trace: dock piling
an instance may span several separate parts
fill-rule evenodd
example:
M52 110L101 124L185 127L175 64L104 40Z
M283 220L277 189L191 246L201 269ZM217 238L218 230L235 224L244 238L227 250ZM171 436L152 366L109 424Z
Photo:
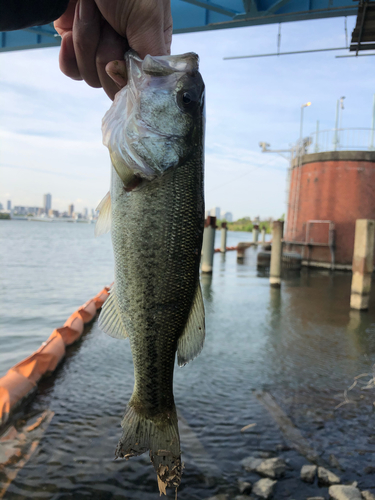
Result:
M264 245L265 241L266 230L265 226L262 226L261 233L261 241Z
M373 268L374 252L375 221L367 219L357 219L355 229L355 237L352 268L352 279L350 305L351 308L359 310L368 310Z
M255 225L257 224L253 225L253 242L255 245L258 241L259 233L259 225Z
M284 221L273 221L272 242L271 258L270 267L270 285L274 287L281 287L281 273L282 251L282 242Z
M214 247L215 237L216 221L216 217L212 216L208 216L205 222L204 232L203 236L202 253L202 262L201 269L202 273L212 274L213 265Z
M227 223L225 222L223 222L221 226L221 245L220 252L222 253L226 253L227 237Z

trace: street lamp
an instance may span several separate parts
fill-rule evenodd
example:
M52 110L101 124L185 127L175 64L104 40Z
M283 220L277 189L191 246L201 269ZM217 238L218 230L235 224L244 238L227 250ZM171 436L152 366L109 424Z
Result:
M309 107L311 104L311 102L308 102L302 105L301 106L301 110L300 127L300 146L302 147L303 129L303 111L305 107Z

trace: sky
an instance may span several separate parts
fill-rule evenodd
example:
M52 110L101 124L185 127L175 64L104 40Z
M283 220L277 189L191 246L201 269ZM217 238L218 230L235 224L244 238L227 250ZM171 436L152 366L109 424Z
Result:
M175 35L172 44L172 54L194 51L200 55L200 68L206 87L207 118L205 168L205 193L207 209L218 206L224 211L231 211L235 219L243 217L279 218L285 211L288 160L277 154L262 153L258 143L262 141L269 143L272 149L289 149L299 136L301 105L311 100L311 106L304 109L304 135L314 132L319 119L321 130L333 128L335 123L336 100L345 95L342 127L371 127L373 95L375 91L374 62L372 57L334 58L347 52L343 51L225 61L223 57L276 52L278 25L264 26ZM63 211L73 202L77 211L94 208L109 190L110 174L109 155L101 140L101 120L111 103L102 89L92 89L83 82L72 81L63 75L58 68L58 48L42 49L0 53L0 201L4 206L9 198L13 205L42 206L43 194L52 193L52 208ZM281 51L288 51L345 46L344 18L284 23L281 28ZM347 17L349 39L355 23L355 17Z

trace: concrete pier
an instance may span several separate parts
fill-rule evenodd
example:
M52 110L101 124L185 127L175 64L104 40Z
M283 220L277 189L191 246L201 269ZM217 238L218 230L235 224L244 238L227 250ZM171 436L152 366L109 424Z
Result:
M282 252L282 242L284 221L273 221L272 242L271 258L270 269L270 285L274 287L281 287L281 274Z
M355 236L352 269L353 274L352 278L350 307L359 310L368 310L373 268L374 252L375 221L367 219L356 219Z
M253 232L252 230L253 236L253 243L257 243L258 242L259 232L259 225L253 225Z
M204 232L203 236L202 253L202 260L201 269L202 273L212 274L213 265L214 249L215 236L216 222L216 217L208 216L205 222Z
M262 225L261 234L261 242L264 243L265 243L266 228L263 226Z
M221 243L220 252L222 253L226 253L227 237L227 223L225 222L223 222L221 226Z

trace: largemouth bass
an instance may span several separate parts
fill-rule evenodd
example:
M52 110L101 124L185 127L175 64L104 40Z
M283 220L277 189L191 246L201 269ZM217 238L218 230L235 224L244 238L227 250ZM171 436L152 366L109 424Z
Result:
M204 309L199 279L199 269L204 221L203 177L204 149L204 84L198 69L198 56L192 53L177 56L147 57L142 61L133 51L126 54L128 85L117 94L112 106L103 119L103 142L109 148L112 165L112 178L110 192L99 205L100 213L96 228L97 235L111 230L115 264L114 285L99 317L99 326L106 333L117 338L129 338L133 358L135 382L133 392L122 421L123 433L116 450L116 457L129 457L141 454L148 450L157 475L160 492L165 493L167 486L176 487L180 484L182 468L177 416L173 393L173 377L176 353L179 366L184 365L200 353L204 340Z

